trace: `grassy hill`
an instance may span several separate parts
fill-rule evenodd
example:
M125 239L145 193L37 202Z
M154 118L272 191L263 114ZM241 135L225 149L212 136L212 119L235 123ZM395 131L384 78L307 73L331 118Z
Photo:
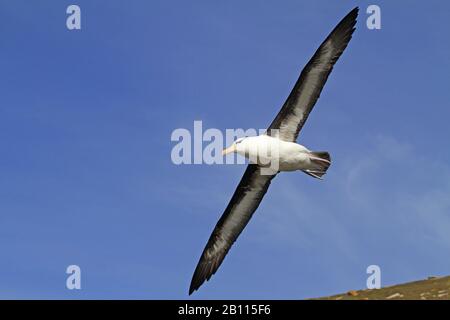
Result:
M379 289L353 290L346 293L325 297L315 298L319 300L450 300L450 276L445 277L429 277L429 279L396 285Z

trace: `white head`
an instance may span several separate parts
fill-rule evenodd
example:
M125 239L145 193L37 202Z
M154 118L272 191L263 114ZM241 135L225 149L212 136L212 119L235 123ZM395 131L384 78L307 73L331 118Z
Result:
M243 152L245 148L244 146L246 141L246 138L248 137L244 137L237 139L230 147L226 148L222 151L222 155L225 155L234 152L238 152L236 153ZM245 143L242 143L243 142Z

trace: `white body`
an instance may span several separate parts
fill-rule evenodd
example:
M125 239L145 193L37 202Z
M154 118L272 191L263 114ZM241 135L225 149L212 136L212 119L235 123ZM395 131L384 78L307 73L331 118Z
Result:
M252 163L257 163L264 166L278 167L278 171L284 171L307 170L311 168L310 151L305 147L299 144L292 142L288 142L266 135L259 135L261 136L247 137L242 140L238 139L235 144L235 152L247 158Z

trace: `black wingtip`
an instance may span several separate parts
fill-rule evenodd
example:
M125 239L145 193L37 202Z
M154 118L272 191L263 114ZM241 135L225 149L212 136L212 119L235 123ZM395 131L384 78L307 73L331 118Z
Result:
M329 35L325 41L325 42L333 39L332 41L335 42L339 48L340 46L339 55L343 52L350 40L356 28L357 19L359 10L359 7L355 7L340 21Z
M205 278L205 277L201 271L203 270L201 267L201 258L195 270L192 278L191 281L189 289L189 295L190 295L195 291L199 289L200 287L208 278Z
M197 290L199 286L197 286L193 283L195 283L194 280L195 279L192 279L189 289L189 296L195 291Z
M192 278L191 281L189 289L189 296L200 288L201 285L205 282L205 278L201 277L200 274L199 270L199 266L197 266Z
M358 6L354 8L341 20L341 23L345 21L353 21L353 24L355 24L358 16L359 11L359 7Z
M350 24L353 28L356 24L359 11L359 7L355 7L342 19L338 25L345 25Z
M198 277L194 277L191 282L189 289L189 296L200 288L200 286L206 281Z
M359 7L357 6L348 13L346 18L348 17L350 19L355 21L355 25L356 23L359 12Z
M349 14L357 16L359 11L359 7L357 5L356 7L352 9L349 13Z

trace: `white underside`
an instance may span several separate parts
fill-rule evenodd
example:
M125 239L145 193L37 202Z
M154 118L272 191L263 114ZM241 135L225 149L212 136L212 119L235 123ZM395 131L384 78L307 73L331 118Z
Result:
M271 166L278 165L278 171L284 171L307 170L312 168L309 151L307 148L299 144L292 142L288 142L265 135L262 135L254 137L248 137L240 143L236 145L236 152L241 155L246 157L252 163L257 163L264 166L265 165Z

